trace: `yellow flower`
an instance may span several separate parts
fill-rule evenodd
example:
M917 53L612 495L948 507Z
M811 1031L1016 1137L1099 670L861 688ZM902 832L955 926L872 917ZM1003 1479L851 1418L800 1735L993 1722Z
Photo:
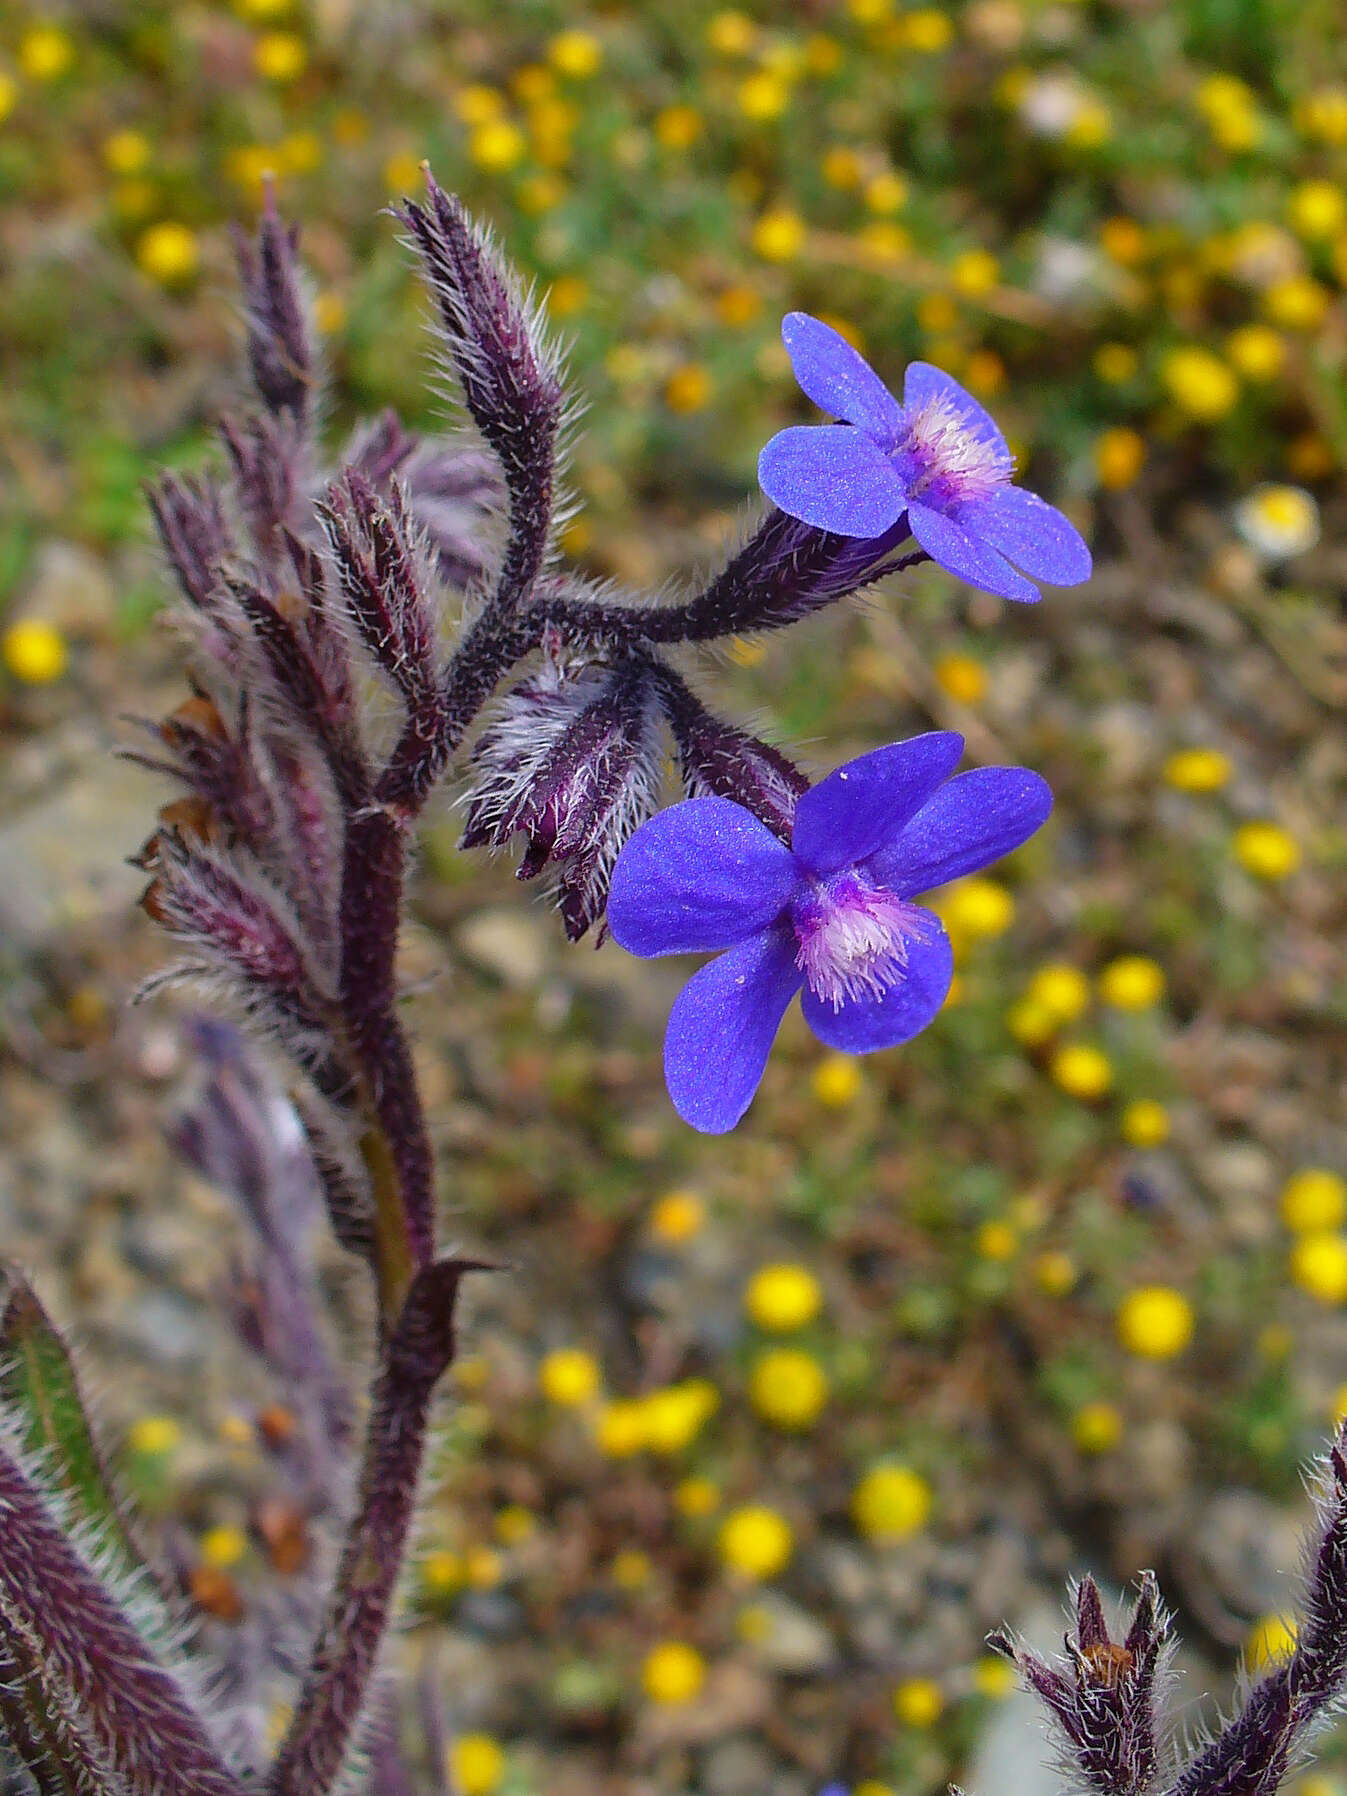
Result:
M834 73L841 65L843 54L841 45L833 38L823 33L812 33L806 40L804 52L805 68L809 74L825 77Z
M851 1514L858 1531L873 1541L888 1544L904 1540L925 1526L932 1508L932 1491L926 1480L908 1467L894 1464L880 1464L866 1473L854 1488L851 1500Z
M680 1481L673 1491L674 1504L681 1515L693 1519L705 1517L714 1511L720 1500L720 1491L718 1486L709 1478L693 1476Z
M498 1742L491 1736L484 1733L465 1733L457 1737L449 1746L447 1756L452 1786L459 1796L493 1796L503 1779L505 1770L504 1754Z
M166 288L174 288L186 285L196 273L199 265L199 250L196 235L184 225L171 221L161 221L145 231L139 239L136 248L136 261L145 274Z
M1324 87L1313 91L1296 102L1294 120L1297 126L1305 135L1331 145L1340 146L1347 143L1347 89L1340 87Z
M112 133L104 141L102 148L103 161L110 171L121 176L131 176L139 173L148 165L152 152L148 139L140 132L130 129L123 129Z
M1270 326L1254 323L1235 329L1226 339L1226 354L1236 369L1250 381L1265 382L1274 379L1282 370L1286 355L1286 340Z
M484 1590L493 1588L498 1585L504 1572L500 1555L488 1546L480 1545L470 1549L464 1559L464 1579L472 1588Z
M752 247L759 256L768 261L781 262L792 260L800 254L806 239L806 227L801 217L790 208L776 207L763 212L756 221L751 234Z
M683 1705L695 1699L703 1687L706 1669L702 1656L692 1647L682 1642L666 1641L655 1646L646 1656L642 1669L642 1684L648 1699L662 1705Z
M1322 479L1332 472L1336 465L1335 451L1322 435L1313 430L1293 437L1287 447L1287 463L1289 471L1298 478L1307 480Z
M210 1529L200 1538L199 1549L202 1562L214 1569L227 1570L237 1565L246 1555L248 1544L247 1537L242 1529L231 1525L220 1525Z
M1076 967L1066 962L1049 962L1038 968L1031 978L1026 995L1031 1002L1043 1007L1057 1024L1071 1023L1088 1007L1090 997L1089 979Z
M857 1784L854 1788L852 1796L896 1796L896 1792L890 1786L874 1780L866 1779Z
M1188 345L1170 351L1161 365L1161 378L1175 404L1190 418L1203 423L1214 422L1225 416L1234 406L1238 397L1238 383L1232 370L1211 352L1197 345Z
M1347 1238L1335 1233L1323 1231L1303 1234L1297 1240L1290 1255L1289 1270L1292 1282L1322 1303L1336 1305L1347 1301Z
M954 37L953 26L947 14L938 9L927 6L902 15L899 22L902 41L912 50L925 54L934 54L946 49Z
M74 58L74 46L69 36L56 25L35 25L24 33L18 47L18 61L21 72L30 80L43 83L57 80L69 70Z
M1328 1168L1308 1167L1296 1171L1283 1187L1279 1201L1280 1213L1287 1228L1295 1234L1316 1233L1338 1229L1347 1217L1347 1181Z
M269 22L286 16L292 10L292 0L234 0L234 8L239 16L252 23Z
M748 1505L733 1511L723 1523L718 1535L718 1548L722 1558L729 1568L743 1577L759 1581L773 1577L787 1565L793 1552L793 1536L789 1524L779 1512L765 1505Z
M790 88L776 76L763 69L747 77L740 83L737 93L737 105L744 116L756 122L766 122L780 117L788 108L790 101Z
M1264 293L1262 303L1266 313L1273 323L1286 329L1304 332L1316 331L1324 321L1330 302L1329 291L1310 275L1296 275L1273 283Z
M942 657L935 665L934 672L937 683L949 696L966 705L975 705L985 697L988 683L986 672L982 664L969 656L953 654Z
M702 364L688 363L675 370L666 381L664 392L665 402L671 411L681 414L690 414L704 409L712 395L713 388L710 374Z
M875 176L866 183L864 190L864 199L867 209L877 214L886 215L902 210L909 200L909 184L905 177L895 171L886 171Z
M564 1407L576 1407L590 1403L597 1394L600 1383L599 1366L592 1355L580 1349L558 1349L545 1356L539 1368L539 1386L542 1393L549 1401Z
M989 1655L978 1660L971 1669L971 1680L974 1691L980 1696L990 1700L1004 1700L1015 1691L1017 1684L1015 1668L1007 1661L999 1656ZM858 1790L853 1796L861 1796Z
M1284 829L1271 821L1254 821L1241 826L1236 832L1233 843L1235 857L1248 873L1267 881L1277 881L1287 877L1299 867L1301 856L1299 845Z
M496 1538L501 1545L506 1548L518 1545L532 1536L537 1530L537 1517L526 1507L519 1504L511 1504L500 1510L494 1518L493 1526Z
M588 79L597 73L603 62L603 48L601 42L590 33L577 29L568 29L554 36L547 47L548 60L559 73L573 79Z
M1147 241L1145 231L1136 220L1126 215L1118 215L1105 220L1099 229L1099 241L1104 253L1121 265L1130 267L1140 262L1146 253Z
M1256 487L1236 508L1236 523L1240 533L1252 547L1273 558L1289 558L1306 552L1316 544L1320 535L1319 508L1312 494L1302 488L1279 483L1264 483Z
M1115 1406L1102 1400L1081 1405L1071 1417L1071 1432L1074 1443L1081 1453L1092 1456L1110 1452L1119 1444L1123 1430L1123 1418Z
M610 1458L627 1458L643 1450L647 1444L648 1435L645 1407L639 1400L617 1399L603 1404L594 1422L596 1444L603 1455Z
M1025 1047L1031 1049L1043 1046L1056 1032L1059 1025L1049 1009L1031 999L1025 997L1013 1005L1006 1015L1007 1028L1015 1040Z
M1265 1616L1255 1623L1246 1638L1245 1649L1246 1662L1250 1670L1258 1670L1273 1661L1287 1659L1294 1650L1296 1642L1296 1629L1293 1619L1274 1614Z
M1287 218L1292 228L1300 235L1313 241L1331 239L1347 222L1347 196L1338 184L1322 179L1313 179L1301 183L1293 189L1287 204Z
M979 1255L992 1261L1003 1262L1010 1260L1018 1250L1019 1242L1016 1231L1008 1222L992 1220L982 1224L977 1233L976 1244Z
M638 1549L625 1549L617 1554L613 1561L611 1571L613 1582L621 1589L628 1591L638 1591L649 1584L653 1571L652 1563L648 1555Z
M443 1600L456 1594L464 1583L464 1565L460 1555L447 1549L437 1549L426 1554L419 1564L418 1570L422 1587L429 1596Z
M657 142L664 148L674 150L688 148L701 137L703 129L702 115L694 108L687 105L674 105L664 109L657 114L654 121L654 134Z
M382 169L382 178L387 191L394 194L404 194L415 190L422 182L422 160L411 150L393 153L384 163Z
M1139 1357L1160 1360L1177 1356L1190 1344L1194 1328L1194 1317L1190 1303L1181 1292L1171 1287L1152 1285L1137 1288L1128 1294L1119 1305L1116 1322L1119 1340L1127 1351Z
M864 171L861 157L853 148L842 145L834 145L825 152L821 162L821 171L825 181L828 185L840 190L854 189L860 185Z
M494 119L479 125L472 130L468 144L469 157L480 167L491 172L504 172L517 165L526 154L527 144L523 133L517 126L505 119Z
M669 1244L679 1244L693 1237L704 1226L706 1215L704 1202L697 1193L684 1189L676 1189L665 1194L653 1207L650 1217L651 1232L659 1239Z
M482 125L500 117L504 110L504 99L499 90L485 84L469 84L454 94L452 102L454 112L461 122L470 126Z
M761 298L753 289L744 286L732 286L719 293L715 303L716 314L721 322L733 328L741 328L752 322L759 314L762 308Z
M1048 1071L1054 1083L1066 1094L1084 1101L1094 1101L1104 1096L1113 1085L1113 1068L1108 1058L1098 1047L1085 1043L1074 1043L1062 1046L1052 1056Z
M692 1442L719 1405L719 1396L714 1386L704 1379L690 1379L649 1393L641 1400L648 1448L658 1454L673 1455L682 1451Z
M811 1089L820 1103L831 1109L844 1109L854 1102L863 1087L864 1075L861 1063L857 1057L839 1053L829 1053L817 1064L811 1076Z
M715 14L708 23L706 34L708 45L715 53L727 56L745 56L752 48L756 39L757 31L753 21L741 11L727 10Z
M952 932L971 938L993 938L1004 933L1013 923L1015 912L1014 898L1006 888L995 881L978 876L961 879L945 891L934 906Z
M1004 387L1006 375L1005 365L1000 356L991 350L982 347L970 355L964 369L964 383L975 396L982 398L994 397Z
M1094 370L1100 379L1112 385L1121 385L1132 379L1137 371L1139 359L1135 349L1123 343L1110 342L1100 345L1095 351L1092 362Z
M1113 115L1108 106L1095 96L1083 96L1081 102L1064 133L1065 141L1079 148L1095 148L1109 140L1113 132Z
M288 84L302 75L307 65L308 53L304 40L295 33L278 31L264 34L256 42L253 52L254 68L260 77L278 85Z
M1106 430L1096 439L1093 452L1096 471L1100 484L1109 490L1123 490L1135 483L1147 458L1145 442L1138 432L1127 426L1115 426Z
M510 77L510 88L515 97L524 105L533 105L551 96L556 90L556 83L552 70L540 64L535 63L523 65L515 70Z
M830 1381L815 1356L798 1349L781 1347L767 1350L757 1356L750 1370L748 1388L750 1402L759 1415L778 1428L788 1431L806 1430L817 1420L828 1399Z
M1126 1106L1120 1119L1120 1129L1124 1139L1132 1146L1143 1149L1152 1148L1163 1144L1168 1138L1170 1131L1170 1120L1168 1112L1162 1104L1150 1099L1138 1099Z
M910 1678L901 1683L892 1691L892 1705L898 1721L905 1727L915 1730L925 1730L935 1725L944 1710L944 1697L939 1685L929 1678Z
M1078 1274L1074 1263L1067 1254L1058 1250L1046 1252L1039 1256L1034 1265L1035 1280L1046 1295L1058 1297L1068 1294L1075 1286Z
M18 101L19 93L18 84L7 74L0 70L0 124L9 117Z
M322 336L333 336L340 332L346 324L347 310L345 302L340 294L329 288L323 290L316 295L313 302L313 317L315 326Z
M31 618L17 621L9 626L0 640L0 655L7 670L15 679L30 685L50 684L61 677L67 666L67 650L64 637L55 626L41 619Z
M1219 790L1229 782L1232 770L1230 760L1219 751L1211 748L1196 747L1175 752L1166 760L1161 774L1166 783L1178 790L1190 793L1204 793Z
M889 220L874 220L864 225L858 235L863 246L885 262L894 263L900 262L911 249L911 235L900 225Z
M979 297L991 291L999 281L1000 269L996 258L984 249L971 249L958 255L951 266L950 275L955 290L969 297Z
M1160 1002L1165 992L1165 975L1158 963L1148 957L1132 955L1122 957L1108 964L1099 975L1099 993L1104 1002L1117 1009L1140 1010L1151 1008Z
M181 1430L175 1419L164 1415L149 1415L138 1419L129 1430L127 1443L131 1453L148 1457L161 1457L172 1453L181 1442Z

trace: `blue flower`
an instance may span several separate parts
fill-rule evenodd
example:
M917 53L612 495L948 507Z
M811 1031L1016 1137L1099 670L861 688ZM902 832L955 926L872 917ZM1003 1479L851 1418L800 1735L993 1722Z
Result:
M818 528L849 537L879 538L906 513L909 532L932 559L965 582L1009 599L1032 602L1041 596L1033 580L1069 586L1089 579L1092 563L1087 545L1063 514L1034 494L1011 484L1015 463L1001 432L986 411L948 375L921 361L907 367L901 405L863 358L835 330L807 314L794 312L783 320L782 334L797 380L809 399L844 422L840 425L791 427L780 432L763 448L758 467L761 489L781 511Z
M681 1116L697 1129L720 1134L736 1125L756 1091L782 1017L798 990L808 1026L827 1046L853 1054L896 1046L930 1024L947 996L952 974L952 948L940 920L912 898L987 865L1017 847L1040 827L1052 807L1051 791L1036 773L1013 767L979 768L951 778L965 744L956 732L936 732L878 749L838 768L799 798L789 848L747 809L719 797L702 797L676 804L640 826L616 862L608 905L608 925L619 944L640 957L724 950L693 976L673 1005L664 1046L668 1092Z

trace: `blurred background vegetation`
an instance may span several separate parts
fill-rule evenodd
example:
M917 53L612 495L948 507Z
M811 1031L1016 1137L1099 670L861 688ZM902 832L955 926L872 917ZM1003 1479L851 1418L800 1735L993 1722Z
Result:
M293 1573L304 1518L278 1516L265 1449L285 1393L257 1391L208 1320L223 1210L171 1164L156 1128L188 1067L170 1015L125 1010L126 994L161 955L114 866L149 828L154 790L106 755L118 714L160 711L182 677L140 489L154 466L200 464L239 374L229 226L254 216L268 175L303 232L335 434L383 406L440 425L422 300L386 205L419 186L423 158L485 218L544 292L586 401L565 550L589 571L645 588L693 577L741 527L761 442L807 412L778 341L785 309L824 315L892 379L916 356L954 372L1003 422L1029 484L1065 505L1096 546L1096 581L1028 612L967 591L936 569L781 639L742 642L706 676L715 695L824 766L929 726L961 728L974 759L1035 765L1059 794L1052 826L1003 870L943 895L961 966L950 1008L919 1043L864 1063L825 1053L790 1023L748 1123L718 1144L677 1126L659 1084L658 1035L674 976L561 945L551 917L501 869L459 855L448 805L431 830L408 952L409 1001L458 1232L515 1268L475 1296L414 1599L410 1647L451 1709L461 1796L538 1791L915 1794L968 1774L987 1795L1010 1786L978 1751L1011 1699L980 1638L995 1621L1054 1617L1060 1578L1087 1565L1116 1583L1155 1564L1194 1644L1193 1696L1280 1641L1303 1461L1347 1403L1347 1135L1344 1131L1347 590L1347 46L1334 0L818 0L754 5L95 0L38 10L0 5L0 1164L3 1231L116 1375L106 1417L203 1604L228 1626L266 1580ZM1333 1750L1301 1787L1340 1791Z

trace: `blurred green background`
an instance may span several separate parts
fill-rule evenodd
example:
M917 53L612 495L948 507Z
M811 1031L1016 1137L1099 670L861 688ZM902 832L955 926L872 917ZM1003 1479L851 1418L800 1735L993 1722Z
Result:
M553 918L501 868L458 854L447 804L430 829L408 949L409 1005L458 1234L515 1267L475 1303L416 1580L409 1645L450 1698L462 1796L507 1792L922 1793L960 1775L1011 1699L980 1638L999 1619L1053 1618L1061 1578L1087 1565L1116 1584L1154 1564L1196 1649L1192 1694L1278 1642L1299 1509L1298 1467L1347 1405L1347 1134L1344 1130L1347 591L1347 44L1332 0L831 0L725 9L676 0L610 5L91 1L65 8L0 7L0 746L0 1223L120 1376L105 1405L133 1484L188 1543L202 1600L241 1611L288 1564L265 1525L267 1402L207 1320L223 1212L171 1166L155 1129L184 1066L170 1013L125 1010L126 993L162 956L116 863L149 829L155 790L107 756L118 715L166 709L182 679L140 487L155 466L201 464L240 374L229 226L255 217L267 174L301 231L329 370L332 437L386 404L430 428L450 410L432 375L423 303L387 204L418 189L423 158L493 226L548 302L586 403L565 550L589 572L647 588L694 577L740 528L761 442L807 410L777 337L793 306L827 317L892 381L917 356L955 373L1004 423L1028 483L1065 506L1095 544L1096 580L1028 611L968 591L936 569L782 637L740 643L701 674L707 694L828 766L871 744L933 726L963 729L973 758L1039 767L1059 794L1051 827L1003 868L942 898L961 964L954 1000L917 1044L863 1063L826 1053L790 1022L750 1119L725 1143L678 1126L658 1079L667 972L561 944ZM1340 1791L1333 1750L1300 1788Z

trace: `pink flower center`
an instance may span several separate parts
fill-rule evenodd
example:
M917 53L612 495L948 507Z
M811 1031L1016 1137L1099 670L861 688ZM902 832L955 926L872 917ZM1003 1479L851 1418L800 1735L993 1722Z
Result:
M998 442L978 433L948 395L941 393L904 412L904 427L896 445L895 462L910 496L937 509L967 501L986 498L1012 478L1015 460Z
M814 995L837 1011L847 1001L882 998L906 974L911 944L932 941L938 926L932 916L888 890L871 885L856 868L849 869L802 887L791 903L790 914L798 945L796 961Z

